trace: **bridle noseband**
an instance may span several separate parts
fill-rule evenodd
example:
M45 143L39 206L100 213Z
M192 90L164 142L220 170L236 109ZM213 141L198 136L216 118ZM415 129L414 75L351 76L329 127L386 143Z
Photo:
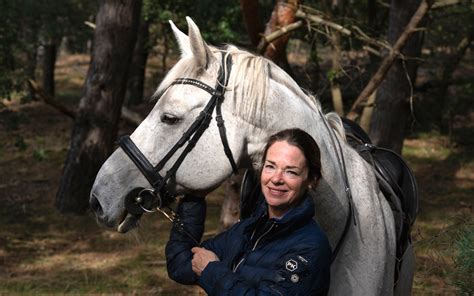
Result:
M220 137L224 147L224 151L231 164L233 172L237 173L237 167L228 143L221 108L225 92L229 79L232 63L231 55L223 53L221 66L219 70L217 82L214 88L198 80L190 78L178 78L172 82L170 86L175 85L189 84L204 90L209 93L211 97L206 105L195 120L178 141L159 162L156 166L153 166L143 153L138 148L128 135L124 135L118 140L118 144L150 183L153 188L136 188L129 193L125 201L125 206L128 212L133 215L139 215L145 212L149 212L154 208L159 208L167 206L173 202L175 197L167 191L166 186L170 178L174 177L179 167L186 157L194 147L211 122L214 109L216 110L216 120L219 131ZM159 172L179 148L183 147L187 143L176 161L163 177Z

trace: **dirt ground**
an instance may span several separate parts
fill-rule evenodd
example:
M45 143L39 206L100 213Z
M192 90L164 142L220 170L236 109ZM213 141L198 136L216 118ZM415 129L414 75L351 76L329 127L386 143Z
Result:
M193 295L202 294L199 289L180 285L168 280L164 260L164 245L169 234L169 223L160 216L156 215L146 217L137 231L124 235L108 231L98 227L91 213L84 216L62 215L54 208L55 196L69 144L72 120L41 102L21 104L17 99L0 104L0 294L59 294L68 293L91 294L120 294ZM417 263L413 295L454 295L457 291L451 280L451 275L456 266L455 258L456 250L454 242L460 230L473 223L474 169L472 144L461 146L449 142L446 137L434 134L430 134L405 141L404 155L414 170L419 184L421 198L419 215L413 230L413 237ZM84 59L72 59L60 61L57 74L60 97L65 103L74 104L74 94L80 93L84 68ZM207 232L216 230L222 193L218 190L210 199Z

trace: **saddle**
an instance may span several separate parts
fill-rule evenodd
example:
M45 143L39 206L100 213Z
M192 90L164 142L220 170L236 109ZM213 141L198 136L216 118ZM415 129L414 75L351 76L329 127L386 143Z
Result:
M418 213L419 205L418 190L416 181L412 172L404 160L394 151L373 145L368 135L356 123L345 118L341 118L343 123L346 135L349 145L357 151L362 158L372 166L381 191L391 207L395 221L396 234L397 240L396 257L400 260L403 256L407 248L411 243L410 231ZM242 182L241 189L240 211L241 219L246 218L251 216L258 204L263 201L263 195L261 192L258 175L254 170L247 170L244 175Z
M341 118L343 123L347 140L350 146L354 148L364 160L368 162L372 166L381 191L385 197L391 208L395 221L395 225L397 241L397 258L401 258L407 247L411 242L410 232L416 218L419 208L419 204L418 189L415 177L407 164L400 155L391 150L373 145L370 139L363 129L354 122L345 118Z

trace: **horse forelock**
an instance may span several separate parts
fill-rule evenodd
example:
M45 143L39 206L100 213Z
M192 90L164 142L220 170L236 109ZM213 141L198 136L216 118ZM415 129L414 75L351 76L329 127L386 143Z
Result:
M165 92L172 83L172 82L178 78L190 78L195 77L200 70L198 68L192 57L186 57L179 60L170 70L162 81L151 98L157 100Z

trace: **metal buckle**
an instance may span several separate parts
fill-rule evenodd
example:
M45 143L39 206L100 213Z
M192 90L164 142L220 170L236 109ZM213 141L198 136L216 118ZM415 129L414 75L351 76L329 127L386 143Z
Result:
M143 206L144 196L144 194L148 194L152 195L155 199L159 201L158 207L157 205L156 208L161 208L162 204L162 199L160 195L156 193L154 189L145 188L140 191L135 199L135 200L137 204L144 212L151 213L156 212L156 210L150 209L152 210L147 209Z

